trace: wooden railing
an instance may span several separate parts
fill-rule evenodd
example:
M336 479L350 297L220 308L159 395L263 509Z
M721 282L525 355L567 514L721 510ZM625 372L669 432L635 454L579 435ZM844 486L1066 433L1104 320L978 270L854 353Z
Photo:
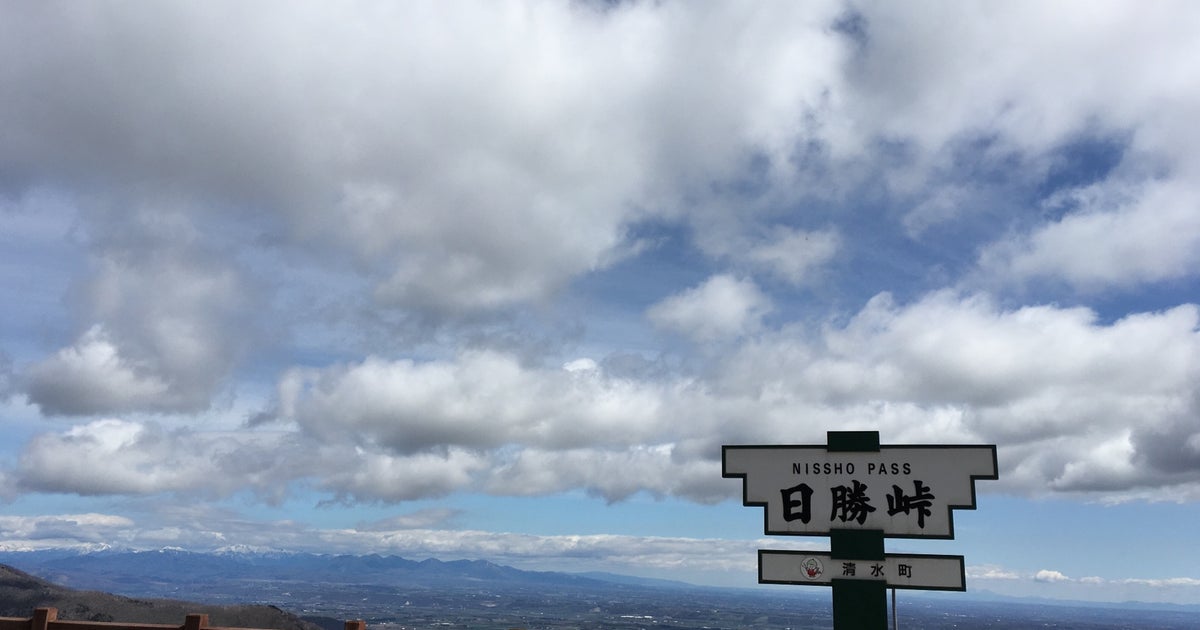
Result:
M208 614L187 614L183 625L111 622L75 621L57 620L57 608L36 608L32 618L0 617L0 630L257 630L251 629L210 626ZM366 623L362 619L344 622L344 630L366 630Z

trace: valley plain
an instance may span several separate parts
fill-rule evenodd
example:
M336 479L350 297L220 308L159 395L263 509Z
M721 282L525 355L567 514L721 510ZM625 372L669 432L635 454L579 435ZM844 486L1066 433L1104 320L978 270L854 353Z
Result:
M393 556L342 556L272 553L195 553L177 550L75 554L60 552L0 552L1 562L71 589L109 592L132 597L182 599L206 605L258 604L276 607L330 630L341 630L343 620L364 619L376 630L451 628L486 630L529 629L736 629L771 630L832 628L830 592L820 587L715 588L610 575L523 571L485 561L415 561ZM1200 607L1150 607L1136 604L1105 606L998 598L973 593L927 594L901 591L898 613L901 628L983 628L1006 629L1046 627L1092 630L1112 629L1181 630L1200 627Z

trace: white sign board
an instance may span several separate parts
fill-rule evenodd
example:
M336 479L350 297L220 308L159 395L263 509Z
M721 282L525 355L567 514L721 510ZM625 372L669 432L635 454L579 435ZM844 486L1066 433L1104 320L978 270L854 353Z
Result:
M888 554L881 560L843 560L834 558L826 552L759 550L759 584L831 585L833 579L885 581L889 588L960 591L965 591L965 569L963 556L918 554L914 555Z
M882 530L885 536L913 538L953 538L952 509L975 509L975 479L998 479L995 446L922 445L918 446L880 446L878 451L830 451L824 446L723 446L723 477L743 478L743 504L765 507L765 533L775 535L828 535L831 529L857 529Z

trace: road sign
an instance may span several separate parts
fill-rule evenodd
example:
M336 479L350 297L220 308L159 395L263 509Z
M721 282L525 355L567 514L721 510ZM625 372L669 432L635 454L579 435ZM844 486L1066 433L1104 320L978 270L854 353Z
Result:
M888 588L958 591L965 591L965 569L963 556L919 554L885 554L881 560L848 560L834 558L830 552L759 550L759 584L831 585L834 580L867 580L885 582Z
M828 535L831 529L881 530L888 537L919 538L953 538L952 509L975 509L975 479L998 479L995 446L899 445L876 446L873 451L838 451L823 445L782 446L723 446L723 477L743 478L743 504L765 507L764 533L774 535Z
M939 590L965 590L965 572L962 556L884 554L884 537L953 538L952 509L975 509L975 480L999 478L995 445L966 446L940 445L881 446L878 431L829 431L826 445L774 446L722 446L723 477L742 479L743 505L764 507L764 533L769 534L830 536L830 552L759 551L759 583L816 584L832 586L834 630L886 630L886 587Z

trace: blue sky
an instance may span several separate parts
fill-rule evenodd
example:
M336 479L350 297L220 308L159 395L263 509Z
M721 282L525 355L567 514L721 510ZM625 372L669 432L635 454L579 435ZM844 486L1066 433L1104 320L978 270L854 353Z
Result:
M1200 518L1200 133L1197 129L1200 10L1192 3L615 3L517 1L478 3L157 3L146 6L0 2L0 498L0 547L262 548L492 559L524 568L613 571L723 584L753 585L757 548L823 548L822 539L765 539L759 510L741 506L739 482L721 477L721 444L823 444L827 430L878 430L885 444L997 444L1000 480L979 483L979 510L956 515L956 541L890 541L888 550L965 554L970 589L1065 598L1200 603L1194 526Z

